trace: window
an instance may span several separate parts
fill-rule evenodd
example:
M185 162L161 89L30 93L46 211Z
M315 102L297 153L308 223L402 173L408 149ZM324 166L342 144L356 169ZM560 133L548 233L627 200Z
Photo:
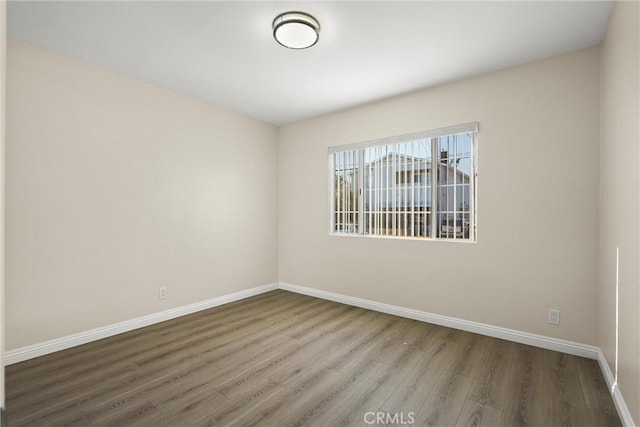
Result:
M476 182L477 122L441 129L362 143L333 147L329 149L331 189L331 233L335 234L468 241L476 241Z

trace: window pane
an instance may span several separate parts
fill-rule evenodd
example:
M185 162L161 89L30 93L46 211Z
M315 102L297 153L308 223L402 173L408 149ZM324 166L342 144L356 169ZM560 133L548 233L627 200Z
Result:
M462 157L457 159L457 170L459 174L458 179L458 183L469 183L469 179L471 171L471 161L469 157Z
M333 157L334 166L333 181L333 189L334 193L333 204L333 212L334 232L354 234L358 232L359 202L358 186L359 180L359 153L357 150L347 152L335 153Z
M420 238L475 239L472 228L475 205L473 198L475 173L473 164L475 132L464 132L445 136L411 140L404 142L391 141L387 144L380 144L362 148L333 153L334 170L332 175L334 196L332 220L334 224L333 231L341 233L386 236L402 236Z
M458 208L459 211L470 212L470 185L461 185L457 186L457 190Z
M470 157L470 153L471 141L469 132L463 134L459 134L456 142L456 149L457 157Z

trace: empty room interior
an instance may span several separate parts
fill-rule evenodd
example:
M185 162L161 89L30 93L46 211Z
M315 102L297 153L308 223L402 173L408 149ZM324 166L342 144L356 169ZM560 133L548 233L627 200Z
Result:
M0 6L0 186L2 193L0 232L0 402L2 426L358 426L381 425L446 426L640 426L640 3L636 1L374 2L116 1L1 1Z

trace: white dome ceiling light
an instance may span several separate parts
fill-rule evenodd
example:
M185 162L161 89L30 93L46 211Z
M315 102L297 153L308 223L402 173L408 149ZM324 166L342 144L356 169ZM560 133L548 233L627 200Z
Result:
M320 25L314 17L308 14L301 12L286 12L277 16L273 22L273 35L276 41L281 45L287 48L294 49L306 49L316 44L319 38Z

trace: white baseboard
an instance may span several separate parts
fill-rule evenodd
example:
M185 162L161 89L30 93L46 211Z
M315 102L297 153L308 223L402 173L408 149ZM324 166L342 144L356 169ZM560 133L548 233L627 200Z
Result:
M277 289L278 283L273 283L252 288L191 304L178 307L149 315L118 323L40 343L8 351L4 355L4 365L9 365L62 350L119 334L203 310L243 299Z
M622 422L625 427L632 427L636 426L629 410L625 402L618 386L615 382L615 378L605 357L601 349L598 349L598 362L617 410Z
M279 288L285 290L364 308L398 316L457 329L529 345L597 360L599 348L594 346L564 340L476 322L431 313L344 295L306 287L281 282Z

